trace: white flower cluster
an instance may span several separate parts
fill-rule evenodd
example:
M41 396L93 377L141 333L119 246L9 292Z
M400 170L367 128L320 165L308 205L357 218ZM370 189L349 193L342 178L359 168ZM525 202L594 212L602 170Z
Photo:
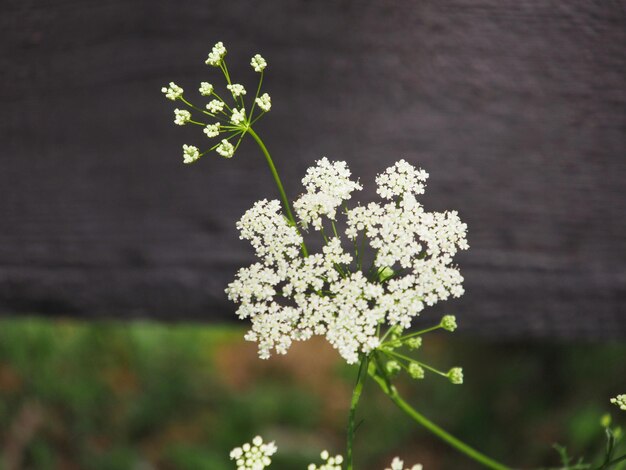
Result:
M626 411L626 394L621 394L616 397L611 399L610 401L611 403L616 405L617 406L622 410Z
M250 63L253 69L261 74L255 96L250 99L251 110L250 115L246 115L246 89L241 83L232 83L225 63L226 48L222 42L217 42L213 47L207 58L206 64L219 67L226 81L226 87L232 97L235 105L227 103L216 91L216 87L211 83L204 81L200 83L198 90L202 97L207 97L210 101L204 104L199 106L192 103L183 95L183 89L173 82L160 89L167 99L174 101L179 100L191 110L199 111L192 117L191 111L184 109L174 109L174 124L182 126L188 123L201 126L205 135L210 138L218 137L222 133L226 134L224 139L210 148L223 157L228 158L233 157L239 143L247 133L253 134L251 124L256 122L263 114L271 109L272 103L268 93L261 93L261 87L263 80L263 72L267 66L267 61L259 54L254 55L251 59ZM184 154L184 163L191 163L207 152L199 153L192 152L193 146L186 146L190 148ZM237 144L234 145L228 141L238 136ZM208 117L219 122L209 123L204 120ZM259 109L255 115L256 105Z
M267 63L265 59L259 54L256 54L256 55L252 57L250 66L251 65L252 66L255 72L261 72L267 67Z
M423 194L425 189L425 182L429 175L423 170L417 169L401 158L401 160L381 174L377 176L376 181L378 194L385 199L392 199L395 197L401 197L406 194Z
M214 124L210 124L205 127L203 131L209 138L217 137L219 135L220 131L221 124L219 122Z
M271 464L271 456L276 453L277 449L274 442L268 443L264 443L261 436L256 436L251 443L246 443L239 447L234 448L230 454L230 459L235 461L238 470L263 470Z
M359 183L350 180L351 173L345 162L331 162L325 157L318 161L316 166L309 168L302 182L307 191L294 202L294 207L305 230L310 224L319 231L322 227L322 215L335 221L337 208L350 199L352 191L363 189Z
M234 147L228 140L224 139L223 139L217 147L216 152L220 155L225 158L230 158L233 156L234 152Z
M341 470L341 465L343 462L343 458L341 455L331 456L328 451L325 450L321 452L320 457L324 462L322 465L318 466L314 464L309 464L306 470Z
M257 98L255 101L259 108L266 112L268 112L271 108L271 99L269 94L268 93L264 93L264 94Z
M189 164L194 162L200 157L200 153L198 148L194 146L184 144L183 147L183 160L185 164Z
M224 110L225 105L223 101L216 99L214 99L209 102L206 106L206 108L210 113L215 114Z
M227 51L225 47L221 41L213 45L212 51L208 55L208 59L204 62L208 65L215 66L220 66L221 62Z
M232 95L236 98L240 96L246 95L246 91L243 85L239 84L228 84L226 88L230 91Z
M175 117L174 122L178 125L184 125L188 122L189 122L191 118L191 114L189 111L185 110L175 109L174 111Z
M183 89L177 85L173 82L169 82L169 87L162 87L161 91L165 94L166 98L171 100L174 101L179 98L183 95Z
M213 92L214 88L213 85L207 82L201 82L199 89L200 94L203 96L210 96Z
M231 123L234 125L239 125L245 122L246 118L245 108L243 107L240 109L234 108L232 114L231 119Z
M268 443L264 443L262 436L256 436L251 443L247 443L233 449L230 454L230 459L235 461L238 470L263 470L271 465L271 456L277 452L277 448L274 442ZM319 454L323 462L320 466L312 463L307 466L307 470L341 470L344 460L341 455L331 456L329 452L325 450ZM392 461L390 468L384 470L422 470L422 465L417 464L411 467L404 467L403 461L396 457Z
M390 468L386 468L385 470L405 470L404 463L403 461L398 458L400 457L395 457L392 462ZM406 470L422 470L422 465L418 464L416 464L411 467L407 467Z
M456 213L427 213L415 199L416 185L403 183L395 165L378 177L379 187L393 180L407 188L407 192L398 194L396 201L345 210L348 237L356 242L363 235L376 254L371 268L361 266L362 253L349 254L345 252L339 237L325 238L325 245L319 253L303 256L299 250L303 240L297 229L281 215L279 201L259 201L243 217L237 225L242 237L251 242L260 261L240 271L226 291L230 299L241 304L237 311L240 318L251 318L252 326L245 339L258 342L260 358L268 358L273 350L284 355L293 341L307 340L314 335L323 335L349 364L357 362L361 353L368 353L380 346L378 331L382 324L407 328L425 306L463 293L462 278L457 268L452 265L452 257L457 251L468 247L465 237L466 226L460 222ZM339 207L361 186L350 178L350 171L344 162L331 162L324 158L308 170L302 182L307 192L293 204L302 226L323 230L323 217L335 221ZM400 167L403 175L422 173L412 167L408 169L405 164ZM462 381L462 375L456 370L450 380ZM447 321L447 328L453 329L452 321Z

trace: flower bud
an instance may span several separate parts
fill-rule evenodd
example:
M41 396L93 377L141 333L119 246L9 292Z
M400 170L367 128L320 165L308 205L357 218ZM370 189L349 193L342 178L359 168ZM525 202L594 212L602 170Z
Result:
M442 328L448 331L452 332L456 330L457 326L456 320L455 316L451 315L445 315L442 319L440 324Z
M463 382L463 373L462 368L458 367L451 368L447 375L452 384L462 384Z

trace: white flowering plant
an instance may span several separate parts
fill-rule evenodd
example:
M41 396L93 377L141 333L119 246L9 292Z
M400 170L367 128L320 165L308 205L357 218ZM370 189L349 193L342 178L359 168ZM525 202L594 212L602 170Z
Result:
M430 212L418 200L425 191L429 173L402 159L381 172L374 180L379 201L353 204L353 196L363 189L361 182L353 177L346 162L322 158L307 170L302 180L303 192L291 203L287 196L272 157L253 126L272 106L271 97L261 90L267 62L259 53L252 57L250 65L259 78L254 98L250 101L245 86L232 82L225 59L227 51L223 43L217 42L205 63L222 71L225 94L212 83L202 82L198 89L200 96L209 101L202 106L191 103L180 86L172 82L161 90L167 99L180 102L188 109L174 109L176 125L200 125L206 138L219 140L202 147L183 144L183 163L193 163L213 150L221 157L232 158L244 137L249 134L259 146L276 184L281 199L260 199L237 221L240 237L251 244L257 258L256 262L240 269L226 290L229 299L238 304L237 317L252 324L244 339L257 343L260 359L268 359L274 354L286 354L293 343L322 335L349 365L358 365L357 379L352 395L348 420L346 456L332 456L326 451L321 453L322 465L310 464L308 470L352 470L356 412L365 381L369 376L402 411L462 453L489 468L502 470L508 467L468 446L429 420L404 400L392 382L401 372L418 381L429 375L438 375L457 385L463 384L463 370L457 366L443 370L426 363L418 355L425 334L438 330L453 332L457 327L456 317L445 315L426 329L411 330L415 320L425 308L463 294L463 278L453 259L458 252L469 248L466 236L467 228L456 211ZM232 450L231 456L238 470L261 470L269 466L277 447L258 436L251 442ZM317 252L310 251L306 243L316 236L321 247ZM405 470L404 463L396 457L387 470ZM624 409L626 397L621 395L611 401ZM421 465L413 465L410 470L421 470Z

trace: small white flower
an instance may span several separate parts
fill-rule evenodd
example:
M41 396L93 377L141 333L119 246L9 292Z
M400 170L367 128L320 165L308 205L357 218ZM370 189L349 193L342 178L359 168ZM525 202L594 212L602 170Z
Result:
M255 100L256 103L263 111L268 112L271 108L271 99L269 93L265 93L259 97Z
M200 157L200 153L198 148L194 146L185 144L184 146L183 144L183 154L184 162L185 164L189 164L195 162Z
M220 123L216 123L214 124L210 124L205 127L203 131L207 136L207 137L212 138L218 136L220 131Z
M202 96L210 96L213 92L214 88L213 85L207 82L201 82L200 86L199 91Z
M222 140L218 147L216 149L217 153L226 158L230 158L233 156L234 152L234 147L231 143L226 140Z
M242 107L241 109L234 108L233 111L231 118L231 123L235 125L239 125L245 122L246 120L245 108Z
M169 82L169 87L162 87L161 91L165 94L166 98L171 100L174 101L182 96L184 90L173 82Z
M208 65L215 66L219 66L222 60L226 53L226 49L222 42L217 42L213 47L211 52L208 55L208 59L204 62Z
M211 101L205 106L210 113L215 114L222 111L224 108L225 104L221 100L215 99Z
M174 123L181 126L186 124L191 118L191 114L188 110L175 109L174 112L175 116Z
M235 461L238 470L262 470L271 465L271 456L276 453L277 448L274 442L264 443L260 436L256 436L251 443L246 443L239 447L234 448L230 454L230 459Z
M611 399L610 401L611 403L616 405L617 406L622 410L626 411L626 394L621 394L616 397Z
M236 98L245 95L247 93L243 85L239 84L229 84L228 86L227 84L227 89L231 92L234 98Z
M255 72L261 72L267 67L267 63L265 59L259 54L256 54L251 60L251 65L253 68Z
M404 462L397 457L395 457L392 462L390 468L386 468L385 470L405 470L404 466ZM406 470L422 470L422 465L418 464L415 465L409 468L407 466Z

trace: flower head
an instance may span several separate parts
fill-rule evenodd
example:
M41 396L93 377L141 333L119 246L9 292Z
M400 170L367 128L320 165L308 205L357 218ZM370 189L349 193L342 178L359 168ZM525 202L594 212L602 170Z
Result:
M191 120L191 114L188 110L175 109L174 111L175 117L174 122L178 125L184 125Z
M210 124L205 127L203 131L207 136L207 137L212 138L218 136L220 132L220 128L221 124L219 122L214 124Z
M404 160L400 160L394 165L378 176L376 180L378 187L377 191L380 196L386 199L391 199L409 194L424 194L425 182L429 175L423 170L415 168Z
M183 144L183 160L185 164L189 164L195 162L200 157L200 153L198 148L194 146Z
M321 452L320 456L323 462L323 464L318 467L317 465L313 464L308 465L307 470L341 470L341 465L343 462L343 458L341 455L331 456L328 451L325 450Z
M162 87L161 90L165 95L167 99L174 101L181 97L183 94L183 89L177 85L173 82L169 82L169 87Z
M395 457L392 462L390 468L386 468L385 470L405 470L404 463L403 461L398 458L400 457ZM407 467L406 470L422 470L422 465L418 464L416 464L411 467Z
M451 383L456 384L462 384L463 382L463 373L462 368L458 367L453 367L455 368L450 369L447 375Z
M457 327L456 318L455 316L451 315L445 315L442 319L440 324L442 328L446 330L451 332L455 331Z
M225 105L223 101L216 99L214 99L209 102L206 106L206 108L210 113L215 114L222 111L223 110Z
M239 109L235 108L233 110L232 115L230 120L233 125L239 125L245 122L246 120L246 112L244 107L243 107Z
M226 88L230 91L234 98L236 98L245 95L247 93L244 86L240 84L228 84Z
M261 72L267 67L267 63L265 59L259 54L256 54L251 60L251 65L253 68L255 72Z
M408 367L408 372L410 376L414 379L423 379L425 374L424 370L419 364L415 362L411 362Z
M201 82L199 89L200 94L203 96L210 96L213 92L214 88L213 85L207 82Z
M227 51L225 47L221 41L213 46L212 50L209 54L207 60L204 62L208 65L215 66L220 66L221 62Z
M272 107L272 100L268 94L264 93L256 99L255 102L259 108L261 108L263 111L268 112Z
M451 261L457 250L466 248L465 225L449 213L427 212L415 199L412 193L399 195L397 200L347 208L346 203L361 185L352 179L345 162L331 162L324 158L308 170L302 181L306 191L294 204L299 226L323 231L325 222L332 227L334 236L329 237L323 232L324 245L319 252L303 256L300 250L302 235L281 213L281 204L277 201L260 201L246 213L238 225L242 237L251 242L260 261L241 270L226 291L230 299L240 304L237 311L240 318L250 318L252 326L245 339L258 342L260 358L268 358L272 352L285 353L293 342L306 340L315 335L323 335L348 363L357 363L360 354L371 352L381 346L380 327L409 328L414 318L427 306L463 294L462 277ZM345 250L341 235L334 224L339 215L345 215L347 246L358 246L358 252L351 254ZM373 250L372 267L361 265L364 251L368 246ZM462 380L461 369L454 369L449 377L455 384ZM422 371L413 366L411 373L417 377ZM418 338L411 347L420 347ZM446 325L451 328L452 322L447 318Z
M233 156L234 152L234 147L229 141L224 139L221 142L216 149L216 152L220 155L226 158L230 158Z
M230 454L230 459L235 461L238 470L263 470L271 464L271 456L276 453L277 448L274 442L264 443L260 436L256 436L251 443L246 443L239 447L234 448Z
M611 403L616 405L617 406L622 410L626 411L626 394L621 394L610 400Z
M323 216L335 221L337 208L350 198L353 191L362 189L360 184L350 179L351 173L345 162L331 162L325 157L316 162L316 166L309 168L302 182L307 192L294 202L294 207L305 229L311 224L316 230L321 230Z

